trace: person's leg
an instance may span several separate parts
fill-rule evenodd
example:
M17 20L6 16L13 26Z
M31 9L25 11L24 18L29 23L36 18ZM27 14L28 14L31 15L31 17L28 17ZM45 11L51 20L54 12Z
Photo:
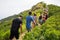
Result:
M17 38L16 40L18 40Z
M29 33L29 30L28 31Z
M27 30L29 33L28 27Z
M35 25L32 21L32 28L36 27L35 26Z
M31 28L27 28L28 32L32 31L31 30Z
M19 33L17 32L16 31L15 36L16 40L20 39L19 38Z
M12 40L14 36L14 35L11 31L10 35L9 40Z

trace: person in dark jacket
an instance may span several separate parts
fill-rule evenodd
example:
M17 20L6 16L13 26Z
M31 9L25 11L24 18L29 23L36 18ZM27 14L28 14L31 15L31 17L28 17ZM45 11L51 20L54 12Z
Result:
M14 37L18 40L19 38L19 31L18 31L20 27L21 34L22 32L22 16L20 15L21 16L17 18L12 21L12 25L10 33L10 40L12 40Z

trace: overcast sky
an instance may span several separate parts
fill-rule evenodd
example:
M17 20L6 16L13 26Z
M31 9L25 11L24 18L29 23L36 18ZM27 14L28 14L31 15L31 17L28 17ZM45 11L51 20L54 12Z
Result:
M12 15L20 13L22 11L29 9L34 5L37 3L42 1L48 4L52 4L59 5L60 7L60 0L0 0L0 19L2 19Z

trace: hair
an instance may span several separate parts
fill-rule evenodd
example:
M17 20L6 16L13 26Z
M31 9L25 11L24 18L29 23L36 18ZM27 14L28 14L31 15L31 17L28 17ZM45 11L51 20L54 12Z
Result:
M35 16L36 16L35 12L34 15Z
M29 15L33 14L31 13L33 12L29 12Z
M18 16L21 17L22 17L22 15Z

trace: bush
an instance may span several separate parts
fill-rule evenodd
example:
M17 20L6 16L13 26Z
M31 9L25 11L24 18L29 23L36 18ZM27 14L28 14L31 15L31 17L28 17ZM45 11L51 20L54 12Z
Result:
M9 30L7 31L6 32L1 34L0 36L0 40L9 40L9 32L10 34Z

